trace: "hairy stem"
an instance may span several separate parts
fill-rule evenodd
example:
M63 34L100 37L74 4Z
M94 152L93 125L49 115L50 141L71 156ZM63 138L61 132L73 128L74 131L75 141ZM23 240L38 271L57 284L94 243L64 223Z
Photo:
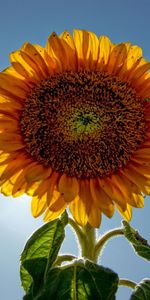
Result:
M113 237L117 236L122 235L124 234L124 230L121 228L118 228L111 230L105 233L97 242L95 246L95 257L98 257L100 254L102 249L108 240Z
M75 259L76 259L76 257L72 255L61 255L60 257L59 255L53 265L54 266L60 266L63 262L67 261L71 261Z
M119 281L119 285L127 286L128 287L132 289L135 289L136 285L138 284L130 280L126 279L120 279Z
M94 262L97 262L97 260L95 256L95 251L96 237L95 228L94 228L89 224L87 224L87 225L83 227L84 237L85 235L84 242L82 245L82 257L86 258Z
M73 219L69 218L68 217L68 221L70 225L71 225L75 232L78 238L79 243L81 251L81 253L82 257L86 258L94 262L96 262L95 251L94 252L96 242L95 235L95 228L94 228L89 224L81 228Z

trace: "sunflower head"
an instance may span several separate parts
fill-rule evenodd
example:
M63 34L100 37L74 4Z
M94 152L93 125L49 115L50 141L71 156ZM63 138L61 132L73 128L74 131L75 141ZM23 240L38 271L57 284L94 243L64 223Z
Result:
M130 43L112 44L106 36L97 37L94 33L83 30L75 30L72 37L66 30L59 36L53 32L49 37L45 48L38 45L24 44L21 49L10 54L11 67L0 73L0 161L1 175L0 179L1 191L4 195L17 197L24 193L32 196L31 208L33 216L37 217L45 211L44 220L51 220L57 218L69 206L72 214L77 223L83 226L89 223L94 227L99 227L102 213L109 217L113 215L116 207L127 221L132 217L132 207L143 207L143 194L149 194L150 190L150 128L149 124L150 108L150 75L149 71L150 65L142 56L142 51L140 47L131 45Z

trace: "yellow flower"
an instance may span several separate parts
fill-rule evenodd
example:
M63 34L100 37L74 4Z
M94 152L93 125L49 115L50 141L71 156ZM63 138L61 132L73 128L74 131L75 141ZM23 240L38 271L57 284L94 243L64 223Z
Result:
M149 71L150 65L142 56L142 51L140 47L131 45L130 43L112 44L106 36L97 37L94 33L82 30L75 30L72 37L69 32L63 32L59 37L54 33L49 37L45 49L38 45L24 44L21 49L10 54L10 59L12 66L0 73L0 167L1 175L0 179L1 191L3 195L17 197L24 193L32 196L32 215L36 217L45 212L44 220L51 220L57 218L68 206L76 222L83 226L88 222L94 227L99 227L102 213L109 217L113 215L116 207L125 219L130 220L132 213L132 207L143 207L144 202L143 194L148 195L150 191L150 75Z

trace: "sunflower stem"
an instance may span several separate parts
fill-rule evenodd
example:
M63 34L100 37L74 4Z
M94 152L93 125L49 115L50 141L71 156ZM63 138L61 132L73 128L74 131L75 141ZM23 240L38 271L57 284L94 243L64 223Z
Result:
M53 266L60 266L63 262L67 261L71 261L77 258L76 257L76 256L71 255L67 254L68 255L62 255L57 257L56 261L54 262Z
M80 242L81 239L81 242L83 238L84 240L84 234L82 230L79 226L73 219L69 217L68 220L68 222L74 230Z
M136 285L138 284L130 280L126 279L120 279L119 281L119 285L127 286L128 287L132 289L135 289Z
M118 228L111 230L107 232L102 236L100 238L97 242L95 246L95 251L94 255L98 260L98 256L99 257L104 246L108 241L111 238L116 236L123 235L124 233L124 232L123 228Z
M86 258L96 263L97 261L97 257L95 255L96 236L96 233L95 228L94 228L89 224L87 224L87 225L83 227L84 237L85 237L84 240L84 244L83 242L81 249L82 247L82 257Z
M78 238L80 248L81 252L81 256L84 258L86 258L94 262L98 261L97 260L95 256L94 257L95 253L96 238L95 229L89 224L81 228L72 218L68 218L68 223L71 225L75 232Z

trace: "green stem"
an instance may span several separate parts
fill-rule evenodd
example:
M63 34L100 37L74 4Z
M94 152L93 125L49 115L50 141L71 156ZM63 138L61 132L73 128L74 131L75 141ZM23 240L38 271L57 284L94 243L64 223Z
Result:
M76 259L76 257L72 255L61 255L60 257L59 255L53 265L54 266L60 266L62 262L68 261L72 261L72 260Z
M89 224L87 224L87 225L83 227L84 237L85 235L84 242L82 245L82 257L86 258L94 262L97 262L97 260L95 256L95 249L96 239L95 228L94 228Z
M77 236L78 239L81 252L83 252L81 251L83 243L84 245L85 235L83 231L79 225L71 218L69 216L68 221L68 222L71 226L75 232Z
M96 244L95 247L95 256L97 259L100 254L102 249L107 241L111 238L119 235L123 235L124 234L124 230L121 228L118 228L111 230L105 233L99 240Z
M128 287L132 289L136 289L135 288L137 284L134 282L130 280L126 279L120 279L119 281L119 285L127 286Z
M69 217L68 220L68 222L74 230L79 240L80 242L80 240L84 239L84 234L82 230L79 226L73 219Z
M81 251L81 256L90 260L94 262L96 262L97 261L94 255L94 251L96 242L95 235L95 230L92 226L88 224L81 229L81 228L73 219L69 218L68 217L68 221L70 225L71 225L75 232L78 238Z

